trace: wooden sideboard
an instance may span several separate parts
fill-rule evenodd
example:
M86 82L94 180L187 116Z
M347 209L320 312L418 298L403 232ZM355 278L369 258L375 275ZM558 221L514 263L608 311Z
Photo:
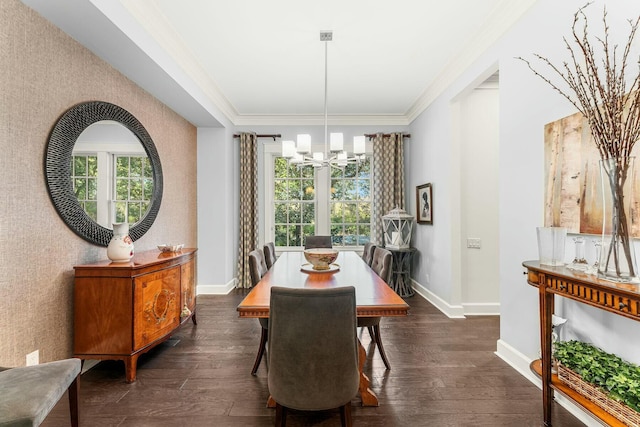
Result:
M196 324L196 249L188 248L176 253L160 252L155 250L136 253L132 260L126 263L103 261L92 264L75 266L74 309L74 356L82 359L123 360L125 364L126 382L135 382L138 357L167 339L175 329L190 318Z
M595 276L561 266L555 267L542 265L537 261L527 261L522 264L527 270L527 282L531 285L537 287L539 292L540 327L541 335L541 360L533 361L530 369L542 377L543 406L544 424L551 427L551 407L553 396L553 389L565 395L606 424L610 426L625 426L620 421L561 382L551 370L551 350L552 316L554 309L554 296L557 295L635 320L640 320L640 289L639 285L618 283L599 279Z

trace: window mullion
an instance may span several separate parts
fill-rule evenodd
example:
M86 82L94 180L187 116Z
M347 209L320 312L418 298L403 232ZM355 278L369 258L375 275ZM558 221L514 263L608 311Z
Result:
M321 235L330 235L330 207L329 198L330 178L329 167L323 167L321 168L316 168L315 180L316 194L316 234Z

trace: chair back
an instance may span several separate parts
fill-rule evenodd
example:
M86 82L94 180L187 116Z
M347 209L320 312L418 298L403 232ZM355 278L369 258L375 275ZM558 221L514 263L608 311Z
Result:
M251 276L252 286L255 286L268 271L264 257L263 250L259 248L255 250L250 252L248 256L250 273Z
M391 275L393 257L391 252L384 248L376 247L374 251L371 267L384 281L388 283L390 281Z
M298 410L324 410L339 407L349 402L357 394L359 383L355 290L354 286L322 289L300 288L286 288L274 286L271 290L270 305L270 322L268 340L269 367L268 372L268 386L270 394L279 405Z
M306 236L304 241L305 249L318 248L332 248L331 236L321 236L316 235L312 236Z
M269 242L265 244L263 248L264 256L267 268L270 269L275 262L276 260L275 250L275 246L273 242Z
M373 260L374 250L376 249L376 245L370 242L364 245L363 253L362 258L367 265L371 266L372 260Z

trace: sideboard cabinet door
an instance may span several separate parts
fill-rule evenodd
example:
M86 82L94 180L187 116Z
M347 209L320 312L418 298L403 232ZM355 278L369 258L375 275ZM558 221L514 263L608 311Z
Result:
M170 269L145 275L135 278L134 293L134 351L142 348L169 333L180 324L180 265Z

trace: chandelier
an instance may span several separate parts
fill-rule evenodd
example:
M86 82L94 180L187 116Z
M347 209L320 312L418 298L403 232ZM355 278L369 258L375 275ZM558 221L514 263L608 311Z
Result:
M297 134L297 141L285 140L282 141L282 157L286 158L290 164L294 164L300 166L311 165L315 167L323 167L328 166L342 168L351 163L357 163L365 158L365 136L355 136L353 140L353 155L350 156L344 149L343 138L343 133L332 133L328 136L327 80L327 75L328 63L327 58L328 42L332 40L332 31L320 31L320 41L325 42L324 99L324 152L311 152L311 136L308 134Z

